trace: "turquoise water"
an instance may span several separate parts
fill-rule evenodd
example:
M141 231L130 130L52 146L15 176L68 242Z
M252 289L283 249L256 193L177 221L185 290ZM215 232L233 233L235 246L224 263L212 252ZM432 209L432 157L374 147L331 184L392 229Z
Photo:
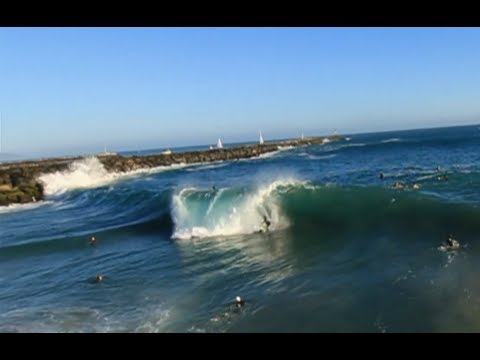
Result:
M45 177L47 198L45 202L0 208L0 331L37 332L410 332L480 331L480 286L477 280L480 268L480 132L476 126L461 127L371 134L350 135L343 141L280 151L254 159L157 169L122 175L107 174L96 159L87 159L76 163L70 170ZM444 251L440 247L450 233L461 243L457 251ZM259 232L265 215L272 221L268 232ZM232 304L236 295L246 299L245 306L238 308ZM406 189L393 189L392 184L398 181L405 183ZM98 240L96 246L89 246L88 239L94 234ZM99 273L105 276L99 284L94 279ZM412 183L417 183L421 189L412 189Z

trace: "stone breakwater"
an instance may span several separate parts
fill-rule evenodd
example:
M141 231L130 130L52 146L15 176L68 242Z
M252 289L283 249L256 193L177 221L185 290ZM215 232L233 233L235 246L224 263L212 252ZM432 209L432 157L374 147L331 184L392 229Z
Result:
M275 142L271 142L263 144L248 145L208 150L139 156L101 155L96 156L107 171L120 173L135 170L176 164L205 163L223 160L235 160L254 157L278 150L283 147L290 147L305 146L322 143L328 140L333 141L343 139L338 135L326 137L316 137ZM71 157L52 159L7 163L0 163L0 207L16 203L26 203L38 201L44 199L44 185L38 179L40 175L67 170L74 161L83 159L83 157Z

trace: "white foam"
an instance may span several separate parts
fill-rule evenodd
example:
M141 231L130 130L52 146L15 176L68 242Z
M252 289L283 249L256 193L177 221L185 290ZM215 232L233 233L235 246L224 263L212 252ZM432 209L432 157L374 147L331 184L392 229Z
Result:
M37 202L22 204L11 204L7 206L4 206L0 207L0 214L15 212L22 211L31 210L48 204L52 204L52 201L37 201Z
M279 150L266 153L261 154L257 157L254 157L258 159L263 159L273 157L278 154L282 151L286 150L284 149L279 149Z
M280 179L259 187L253 193L247 194L237 201L232 200L228 205L228 209L218 214L214 218L210 217L208 221L204 221L192 219L195 216L189 209L186 202L186 196L193 188L183 189L177 194L173 195L172 208L172 213L175 225L175 230L171 238L185 239L221 236L228 236L240 234L246 234L258 232L263 221L263 216L268 216L271 222L269 229L272 231L278 230L289 226L289 221L283 213L277 199L272 193L279 188L289 186L304 185L304 182L294 179ZM222 193L218 192L207 211L210 215Z
M307 155L307 158L311 160L318 160L329 159L334 157L338 154L330 154L328 155L320 155L322 156L314 155Z
M398 138L389 138L391 139L382 140L381 143L384 143L397 142L401 140Z
M108 172L100 161L95 157L89 157L84 159L73 162L67 170L50 173L41 175L38 179L44 186L46 195L57 195L78 188L93 188L103 186L122 178L126 178L136 176L142 174L148 174L184 168L188 166L193 166L196 164L187 164L183 163L177 164L173 164L169 166L162 166L151 168L145 168L124 172Z
M283 146L279 145L278 147L277 145L277 149L280 151L283 151L295 149L296 147L291 145L285 146Z
M224 167L228 165L229 164L223 163L216 163L218 164L213 164L200 166L193 168L187 170L187 171L194 172L198 171L207 170ZM222 161L219 162L223 162L223 159Z
M43 183L46 195L60 194L69 190L76 188L89 188L101 186L111 182L120 176L115 173L108 173L101 162L95 157L89 157L84 159L76 161L69 165L69 169L64 171L52 173L44 174L39 177L39 181Z

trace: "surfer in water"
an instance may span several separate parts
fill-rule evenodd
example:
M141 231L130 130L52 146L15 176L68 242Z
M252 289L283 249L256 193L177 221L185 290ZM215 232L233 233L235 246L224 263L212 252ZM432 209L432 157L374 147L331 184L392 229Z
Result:
M262 222L260 231L258 232L268 232L270 224L271 224L270 220L268 220L267 216L264 215L263 218L263 222ZM263 227L264 225L264 228L261 228Z
M396 182L391 186L395 189L403 189L405 188L405 184L401 182L397 182L399 181Z
M444 245L447 250L451 250L456 249L459 247L459 242L455 239L454 239L452 234L449 234L449 236Z
M244 306L245 304L245 300L241 299L241 297L240 296L236 296L235 301L235 306L238 308L240 308Z

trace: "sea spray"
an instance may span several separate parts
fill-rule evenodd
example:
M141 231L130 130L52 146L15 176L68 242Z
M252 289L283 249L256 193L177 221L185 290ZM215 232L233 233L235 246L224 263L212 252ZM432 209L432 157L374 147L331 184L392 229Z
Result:
M185 164L183 163L136 170L125 172L108 172L100 161L95 157L90 157L73 162L67 170L54 172L41 175L38 179L44 186L46 196L58 195L74 189L84 188L82 189L104 186L120 179L124 179L144 174L149 174L171 170L176 170L188 167L202 165L198 163Z
M102 163L95 157L89 157L75 162L70 165L68 170L40 175L39 179L44 185L46 195L58 195L75 188L89 188L101 186L113 182L120 174L107 172Z

